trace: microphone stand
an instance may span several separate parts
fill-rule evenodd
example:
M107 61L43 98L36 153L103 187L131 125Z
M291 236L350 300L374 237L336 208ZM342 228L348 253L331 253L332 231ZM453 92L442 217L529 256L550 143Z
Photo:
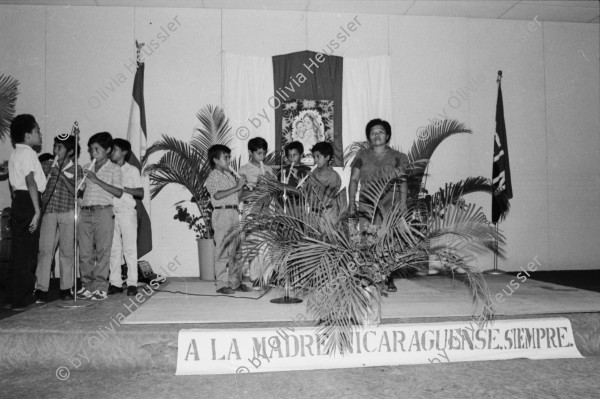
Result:
M284 284L284 296L270 300L271 303L280 304L289 304L300 303L304 301L299 298L291 297L290 295L291 287L289 279L289 275L286 273ZM280 166L281 176L281 180L284 184L283 197L283 210L284 214L287 214L287 209L286 205L287 199L287 191L285 186L287 183L285 175L285 171L283 167L283 157L282 155ZM291 174L291 167L290 172Z
M70 309L76 308L89 307L93 305L92 301L77 300L77 293L78 289L77 284L77 272L79 268L79 254L77 242L78 234L78 218L79 214L78 203L78 188L77 190L78 182L78 150L79 130L78 123L76 120L71 131L75 138L74 155L74 192L73 196L74 206L74 237L73 242L74 252L73 283L73 299L68 301L64 301L57 306Z

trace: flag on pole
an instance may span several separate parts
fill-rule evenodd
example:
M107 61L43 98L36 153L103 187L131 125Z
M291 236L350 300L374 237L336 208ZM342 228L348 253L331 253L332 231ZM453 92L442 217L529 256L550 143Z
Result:
M143 200L136 199L136 205L138 225L137 244L138 258L141 258L152 250L152 235L150 217L150 200L149 181L148 176L144 175L140 161L145 154L147 143L147 136L144 99L144 63L140 55L141 48L144 44L139 44L136 40L137 56L137 66L133 86L133 97L130 111L130 115L127 136L128 141L131 143L132 151L128 162L134 166L140 171L144 187L144 196Z
M496 112L496 126L494 144L494 154L492 178L494 187L494 194L492 201L492 222L496 223L503 218L498 200L494 197L498 196L502 196L508 201L513 197L507 140L501 86L502 72L499 71L497 80L498 86L498 90Z

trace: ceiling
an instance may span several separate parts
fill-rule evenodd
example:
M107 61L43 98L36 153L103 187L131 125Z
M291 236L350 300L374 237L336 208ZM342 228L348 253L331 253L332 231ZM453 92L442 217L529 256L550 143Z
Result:
M160 7L181 8L238 9L287 10L322 12L332 12L418 16L462 17L473 18L525 20L537 19L543 21L586 23L599 23L600 7L600 0L578 1L574 0L566 1L482 0L308 0L12 0L0 0L0 4L35 5L92 6Z

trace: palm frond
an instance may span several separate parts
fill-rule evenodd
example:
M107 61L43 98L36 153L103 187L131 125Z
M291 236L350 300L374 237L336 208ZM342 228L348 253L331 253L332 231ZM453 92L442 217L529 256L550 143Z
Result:
M263 283L287 281L295 287L307 290L307 307L319 329L326 352L333 353L352 349L355 326L372 322L372 315L380 303L380 284L392 270L424 269L428 264L430 255L438 257L451 271L454 267L464 268L476 311L483 304L482 313L489 318L490 303L489 291L479 270L468 263L478 251L489 250L493 242L504 243L504 238L486 218L481 209L464 203L462 196L470 192L492 190L489 180L482 178L471 178L449 185L434 196L430 202L414 201L406 205L392 199L394 188L405 179L406 168L392 169L383 171L367 182L361 195L361 202L371 203L366 215L373 221L375 213L380 212L383 220L380 226L375 226L364 234L355 228L344 208L326 217L323 212L336 196L308 180L301 190L296 190L272 178L260 178L257 188L246 197L251 203L244 211L242 221L232 229L228 238L239 245L236 254L236 265L250 261L256 262ZM452 121L445 121L442 125L434 126L432 134L438 137L437 143L430 141L429 146L437 146L444 136L461 132L462 126ZM419 159L413 158L407 169L413 171L418 168ZM431 156L431 152L415 151L413 156Z
M210 168L205 157L204 157L195 149L189 144L177 139L164 135L162 139L154 143L148 150L146 156L161 150L165 152L157 163L146 165L145 170L149 174L151 185L150 196L154 199L168 184L177 184L186 188L192 195L193 199L199 210L204 223L208 230L212 231L210 220L210 215L207 211L208 202L207 198L207 194L204 187L204 183L210 172Z
M344 165L347 166L361 149L367 149L370 147L370 143L367 141L362 141L360 142L354 142L350 145L346 147L344 151L343 160Z
M147 150L143 160L145 171L149 172L151 184L151 198L155 197L169 184L178 184L186 188L191 194L200 212L208 232L212 232L212 228L210 215L211 209L209 196L204 184L211 172L210 163L207 156L209 148L216 144L230 145L232 139L230 132L229 122L222 108L217 106L206 105L196 115L201 124L194 129L194 134L189 143L162 134L162 139L152 144ZM151 155L160 152L165 152L155 164L146 165Z
M409 196L412 198L417 198L419 193L418 191L421 187L422 180L425 174L425 169L428 162L439 145L447 138L453 135L461 133L473 133L470 129L466 128L464 124L456 120L447 119L429 124L418 138L413 144L408 154L409 162L413 166L410 171L409 176Z
M504 192L496 193L491 179L480 176L476 177L471 177L452 183L446 183L444 189L440 188L431 198L431 203L456 203L465 195L476 192L482 192L491 194L499 209L500 210L501 220L505 218L508 213L510 208L510 204Z
M383 206L392 204L400 195L398 184L405 178L403 169L393 169L383 170L379 172L370 180L368 184L361 189L361 196L364 200L363 208L367 211L362 217L368 217L373 224L376 213L381 211L384 218L389 210L389 206Z
M451 270L455 267L460 267L465 270L475 307L480 303L489 304L489 293L484 279L479 269L468 265L469 261L475 259L475 255L491 248L497 243L504 244L504 238L487 219L481 208L477 208L474 204L464 205L458 205L447 203L433 210L430 217L426 239L428 252L437 256L443 264L447 265ZM490 308L484 306L484 311Z
M282 160L282 155L280 151L274 151L267 154L264 160L264 164L271 166L274 170L279 170Z
M10 124L14 116L17 97L19 93L18 89L19 81L10 76L2 74L0 77L0 140L4 140L5 137L9 136L9 132Z
M229 121L224 112L223 108L217 106L207 105L197 112L196 116L200 122L200 125L194 129L194 135L190 143L196 150L202 154L206 154L209 148L216 144L221 144L230 147L233 139L231 135L231 129L229 125Z

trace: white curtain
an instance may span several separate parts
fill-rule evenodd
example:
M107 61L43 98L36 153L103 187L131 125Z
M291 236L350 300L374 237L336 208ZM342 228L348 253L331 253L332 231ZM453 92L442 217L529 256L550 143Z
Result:
M348 146L353 142L366 140L365 131L365 126L371 119L378 118L384 119L391 123L392 119L391 68L390 57L386 55L364 58L354 58L344 57L343 96L343 133L344 147Z
M247 139L258 136L265 138L269 145L269 151L273 151L275 142L274 110L269 101L274 94L272 57L247 56L228 53L223 53L223 105L236 139L232 152L234 156L241 156L242 164L247 163ZM367 122L374 118L381 118L392 122L391 67L390 57L386 55L366 58L354 58L344 57L343 98L343 138L345 147L356 141L362 141L366 139L364 131Z
M272 58L268 57L247 56L228 53L223 53L223 106L226 114L229 118L233 136L235 137L231 155L236 158L241 155L241 165L248 162L247 142L251 138L259 136L264 138L269 146L269 152L274 151L275 139L274 109L269 105L269 98L274 95Z

